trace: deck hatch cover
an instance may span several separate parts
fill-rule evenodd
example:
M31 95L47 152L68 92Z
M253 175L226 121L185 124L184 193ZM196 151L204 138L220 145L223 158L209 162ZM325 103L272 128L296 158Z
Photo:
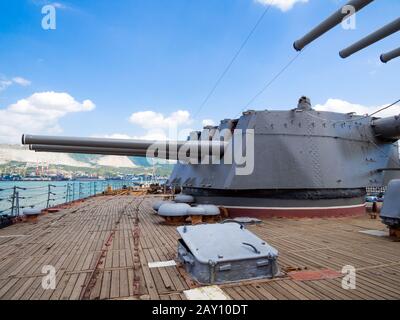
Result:
M178 257L185 265L186 270L197 280L201 283L220 283L266 277L270 278L279 275L279 269L277 263L278 251L248 230L235 223L226 223L224 224L208 224L192 226L186 226L178 227L177 230L181 237L178 247Z

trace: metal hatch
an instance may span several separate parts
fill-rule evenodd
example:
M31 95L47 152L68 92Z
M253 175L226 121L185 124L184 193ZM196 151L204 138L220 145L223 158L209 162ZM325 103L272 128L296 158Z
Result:
M221 224L206 224L194 226L184 226L176 228L181 237L178 246L178 257L185 266L186 270L200 283L220 283L258 278L271 278L279 274L279 269L276 261L278 257L278 251L238 223L229 222Z

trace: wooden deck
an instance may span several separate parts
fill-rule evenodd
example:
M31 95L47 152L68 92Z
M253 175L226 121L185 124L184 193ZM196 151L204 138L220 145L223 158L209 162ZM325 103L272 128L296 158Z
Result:
M162 219L155 215L151 209L153 198L141 198L129 196L104 196L90 199L85 202L59 212L40 217L38 223L22 223L0 230L0 299L150 299L179 300L185 298L183 291L197 286L180 267L149 268L147 263L176 259L177 234L174 227L164 225ZM280 269L296 268L314 270L329 268L340 272L344 265L354 265L357 269L356 290L342 290L341 278L310 281L295 281L288 277L271 280L253 281L220 286L224 292L234 299L400 299L400 243L388 237L381 237L364 234L358 231L371 229L384 231L386 227L377 220L362 217L356 218L292 220L282 219L265 220L261 225L250 226L249 229L278 249ZM55 266L57 286L55 290L43 290L42 285L42 268L46 265Z

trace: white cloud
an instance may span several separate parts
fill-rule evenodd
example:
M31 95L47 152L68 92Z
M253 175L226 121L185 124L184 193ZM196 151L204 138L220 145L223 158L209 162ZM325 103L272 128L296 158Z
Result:
M179 110L167 116L163 114L152 111L144 111L133 113L129 119L131 123L143 130L143 134L139 135L130 135L123 133L117 133L106 135L94 135L93 137L117 139L132 139L158 141L175 140L185 141L192 131L194 131L191 126L195 122L191 117L190 112L185 110ZM206 119L202 121L203 126L214 125L214 121L210 119ZM156 163L175 163L172 161L157 160ZM200 122L196 122L196 126L200 126Z
M19 142L22 133L30 133L34 134L41 133L57 133L62 131L58 121L63 117L69 113L85 112L95 109L94 103L88 99L80 103L67 93L47 92L36 93L9 106L5 109L0 109L0 141L8 143L12 143Z
M8 79L4 79L0 80L0 92L3 91L12 85L15 84L22 86L27 86L31 85L31 81L28 80L22 77L14 77L14 78L10 80Z
M152 111L141 111L132 114L129 119L130 123L134 124L136 128L138 127L145 132L141 135L130 135L123 133L116 133L108 135L96 135L93 137L117 139L132 139L158 141L175 140L185 141L193 130L191 126L195 123L198 127L202 122L203 126L214 125L214 121L210 119L206 119L201 122L196 122L192 119L189 111L183 110L177 110L179 111L173 112L170 115L166 115ZM149 161L150 164L154 164L177 163L174 161L165 160L159 159L154 159Z
M143 111L134 113L129 117L129 122L145 130L146 134L135 138L147 140L161 140L161 141L169 139L173 140L180 139L186 139L192 130L189 126L194 122L191 117L190 112L185 110L178 110L167 116L163 114L152 111Z
M96 138L100 138L117 139L125 139L123 140L129 139L133 139L135 138L128 136L130 135L125 134L115 133L116 134L106 135L94 135L91 137Z
M34 5L43 7L43 6L47 5L51 5L55 7L57 9L68 9L68 6L60 2L55 2L48 0L30 0Z
M13 82L9 80L0 80L0 92L5 90L6 89L10 86L11 86Z
M60 9L66 9L67 7L67 6L59 2L54 2L50 4L53 5L55 8Z
M211 126L215 126L215 122L211 119L204 119L202 122L203 127Z
M94 135L93 137L117 139L128 139L151 140L160 141L181 139L179 140L186 140L192 130L189 126L194 122L190 115L189 111L183 110L179 110L167 116L161 113L157 113L153 111L142 111L134 113L129 117L129 122L142 129L144 133L140 135L130 135L123 133L117 133L106 135Z
M103 138L118 139L122 139L147 140L162 141L167 140L167 136L163 130L156 131L158 130L152 130L143 135L137 136L131 136L126 134L116 133L108 135L94 135L93 137Z
M153 128L167 129L173 127L178 127L183 125L187 125L192 123L189 112L184 110L179 110L172 113L168 116L165 116L161 113L157 113L153 111L144 111L131 114L129 121L134 124L138 125L145 129L155 129Z
M315 109L319 111L326 111L343 113L347 113L354 112L359 115L371 114L376 111L384 107L389 105L389 104L378 106L367 106L353 103L349 102L339 99L328 99L326 103L321 105L321 104L316 105ZM400 105L396 105L392 107L377 114L377 117L386 117L400 114Z
M270 5L274 6L278 8L282 11L285 12L293 8L293 6L297 3L306 3L309 1L307 0L255 0L255 1L264 5Z
M27 86L31 85L31 81L21 77L16 77L12 79L13 82L19 85L23 86Z

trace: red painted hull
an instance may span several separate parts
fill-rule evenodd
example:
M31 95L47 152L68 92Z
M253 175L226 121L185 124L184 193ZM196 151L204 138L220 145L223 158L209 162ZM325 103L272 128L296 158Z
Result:
M262 219L275 217L276 218L320 218L339 217L360 216L366 214L366 209L364 204L359 206L334 208L325 207L327 208L286 208L288 209L282 208L277 209L275 208L248 208L244 207L226 208L231 218L242 217L249 217Z

